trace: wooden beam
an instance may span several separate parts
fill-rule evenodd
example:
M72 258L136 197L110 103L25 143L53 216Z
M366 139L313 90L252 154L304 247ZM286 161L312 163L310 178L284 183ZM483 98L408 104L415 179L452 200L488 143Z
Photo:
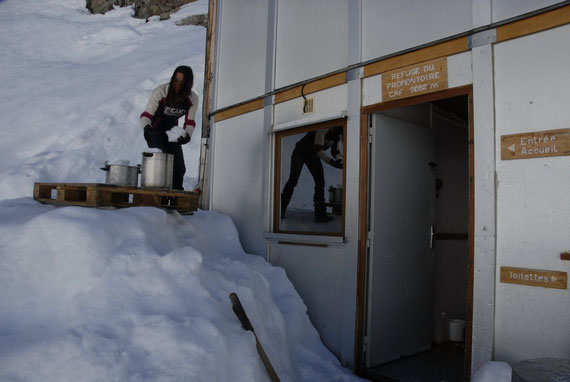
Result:
M358 257L357 262L357 285L356 308L355 339L354 369L357 375L361 375L364 366L363 353L363 343L365 328L364 329L366 306L366 268L368 220L368 201L369 167L368 123L369 115L362 112L360 119L360 152L359 199Z
M257 100L251 101L219 112L214 115L215 122L219 122L224 120L250 112L264 108L263 107L263 99L259 99Z
M301 85L275 94L275 104L283 102L296 98L301 97L301 90L303 87L303 94L307 95L313 93L333 87L346 83L346 74L343 72L319 79L305 84L304 87Z
M437 44L421 49L382 60L364 66L364 77L367 77L383 73L384 72L402 67L442 57L446 57L452 55L464 52L468 50L468 41L467 37L462 37L455 39Z
M521 20L500 26L497 29L497 42L505 41L556 27L570 23L570 5L559 8Z

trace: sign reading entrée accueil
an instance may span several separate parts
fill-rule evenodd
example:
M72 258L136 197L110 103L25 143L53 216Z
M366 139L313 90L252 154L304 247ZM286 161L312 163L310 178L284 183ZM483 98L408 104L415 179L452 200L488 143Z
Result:
M405 98L429 93L447 89L448 85L447 66L447 59L444 57L393 70L388 72L382 73L382 96L383 102Z
M561 156L570 155L570 129L561 129L557 130L553 130L514 134L501 136L501 159L505 160L514 159L522 159L542 157Z

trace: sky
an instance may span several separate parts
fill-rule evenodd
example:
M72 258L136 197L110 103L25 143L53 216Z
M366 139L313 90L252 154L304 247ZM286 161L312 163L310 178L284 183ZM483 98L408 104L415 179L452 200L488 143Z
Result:
M191 65L195 76L194 91L202 98L205 42L205 28L193 26L176 26L175 22L189 15L207 13L207 0L186 5L167 21L134 19L132 7L118 8L103 15L91 15L85 7L85 0L1 0L0 9L0 203L0 380L8 382L41 381L264 381L270 380L258 355L253 334L243 329L231 308L229 293L237 293L267 354L282 381L360 381L323 344L308 317L304 303L282 268L271 266L263 258L245 253L231 218L212 211L198 211L189 216L150 207L112 208L101 209L41 204L32 198L34 182L104 183L106 173L100 170L106 161L128 160L132 166L141 163L141 156L146 147L138 119L154 87L169 81L175 66ZM192 191L197 185L201 119L201 103L192 140L184 149L187 170L183 187ZM493 381L511 371L505 365L489 364L480 382Z

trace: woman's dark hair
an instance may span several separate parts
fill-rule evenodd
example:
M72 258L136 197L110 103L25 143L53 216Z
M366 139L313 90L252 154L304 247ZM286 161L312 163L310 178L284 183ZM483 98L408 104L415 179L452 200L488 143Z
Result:
M178 66L175 70L170 80L170 84L166 98L166 105L172 106L176 106L180 101L186 98L190 95L193 84L194 78L192 69L188 66ZM175 77L177 73L181 73L184 77L184 81L181 89L179 93L177 94L174 93L174 83Z

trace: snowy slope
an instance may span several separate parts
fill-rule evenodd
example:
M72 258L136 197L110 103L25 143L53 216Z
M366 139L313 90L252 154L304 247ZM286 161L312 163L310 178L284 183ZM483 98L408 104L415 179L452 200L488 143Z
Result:
M141 153L146 147L138 119L154 87L169 80L175 67L182 64L192 66L195 74L194 90L201 95L203 86L205 28L193 26L176 26L175 21L194 13L207 13L207 1L203 0L187 5L169 20L160 22L155 19L149 22L131 17L132 8L121 8L103 15L91 15L86 9L84 0L55 0L45 1L23 0L5 0L0 3L0 82L2 86L0 93L0 199L32 195L34 181L53 182L104 182L105 174L99 169L106 160L125 159L134 164L141 163ZM201 104L197 116L197 126L191 143L185 147L187 171L184 188L193 189L196 184L201 127Z

